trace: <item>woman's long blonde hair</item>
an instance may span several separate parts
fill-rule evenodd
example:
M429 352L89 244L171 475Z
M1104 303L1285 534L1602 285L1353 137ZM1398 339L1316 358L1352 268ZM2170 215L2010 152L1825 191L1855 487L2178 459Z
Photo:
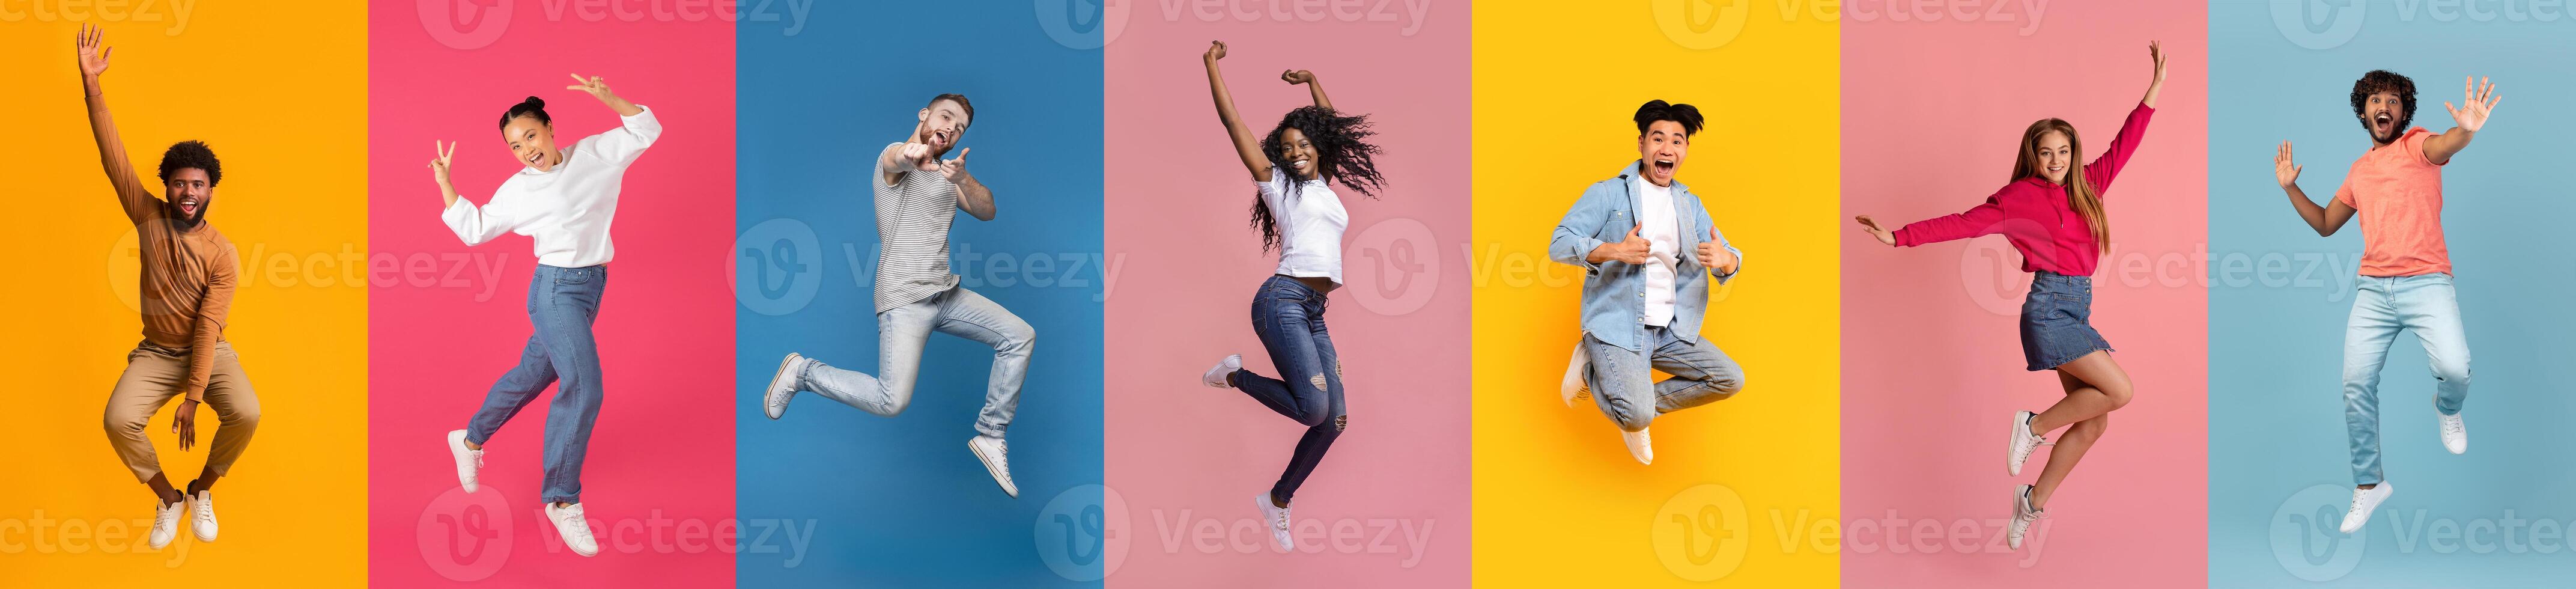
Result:
M2075 128L2061 119L2051 118L2034 122L2026 130L2022 138L2012 180L2017 181L2041 176L2038 142L2042 136L2051 131L2062 133L2068 141L2069 155L2067 178L2064 184L2070 206L2085 218L2099 251L2108 251L2109 237L2106 214L2097 188L2089 183L2084 173L2084 149Z

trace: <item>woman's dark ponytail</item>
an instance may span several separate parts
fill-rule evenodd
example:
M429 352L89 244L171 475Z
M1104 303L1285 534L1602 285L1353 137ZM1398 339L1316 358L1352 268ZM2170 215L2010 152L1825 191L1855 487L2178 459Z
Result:
M512 120L522 116L533 116L539 123L550 125L551 121L549 116L544 109L545 104L543 100L535 96L530 96L521 102L512 106L499 121L499 128L506 129Z

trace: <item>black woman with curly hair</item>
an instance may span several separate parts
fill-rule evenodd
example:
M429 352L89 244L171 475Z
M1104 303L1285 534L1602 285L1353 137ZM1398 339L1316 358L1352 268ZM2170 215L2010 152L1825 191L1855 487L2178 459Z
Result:
M1280 550L1293 550L1289 509L1292 496L1346 426L1342 368L1324 323L1327 294L1342 284L1341 241L1349 216L1332 185L1336 184L1373 198L1385 181L1372 162L1381 149L1367 141L1373 134L1366 116L1337 112L1313 72L1292 69L1281 74L1282 81L1308 86L1315 105L1292 110L1265 136L1255 136L1238 115L1218 65L1227 52L1223 42L1212 43L1203 58L1217 112L1257 190L1250 222L1263 233L1265 250L1277 248L1281 257L1275 273L1257 289L1251 309L1253 327L1283 378L1270 378L1243 369L1241 354L1227 356L1202 376L1206 386L1241 390L1267 407L1308 427L1279 481L1256 500Z

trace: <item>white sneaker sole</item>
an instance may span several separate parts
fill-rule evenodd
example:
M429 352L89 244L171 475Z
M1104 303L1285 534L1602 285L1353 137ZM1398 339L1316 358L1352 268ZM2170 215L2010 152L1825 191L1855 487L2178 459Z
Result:
M1018 495L1015 483L1004 483L1007 473L992 460L983 450L980 444L976 444L971 437L967 444L971 451L986 468L990 477L1010 496L1015 499Z
M783 358L772 379L764 390L763 404L765 413L769 419L776 420L782 416L785 409L785 403L773 403L774 398L780 396L781 382L786 379L789 366L801 356L795 353L791 353ZM795 391L789 391L784 394L791 398Z
M2014 460L2018 448L2022 442L2027 422L2021 411L2016 411L2013 415L2013 422L2008 429L2007 460L2008 475L2018 476L2028 457L2024 455L2021 460Z

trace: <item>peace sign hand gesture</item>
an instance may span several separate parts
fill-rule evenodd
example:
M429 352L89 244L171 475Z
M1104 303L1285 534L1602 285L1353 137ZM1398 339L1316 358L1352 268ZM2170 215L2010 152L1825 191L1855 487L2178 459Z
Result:
M566 86L566 89L580 90L603 102L610 102L615 98L615 94L604 81L603 77L595 76L585 78L577 74L570 74L577 84Z
M450 179L450 170L452 162L452 155L456 145L438 141L434 141L434 157L427 165L433 172L434 179L441 188L448 188L452 186Z

